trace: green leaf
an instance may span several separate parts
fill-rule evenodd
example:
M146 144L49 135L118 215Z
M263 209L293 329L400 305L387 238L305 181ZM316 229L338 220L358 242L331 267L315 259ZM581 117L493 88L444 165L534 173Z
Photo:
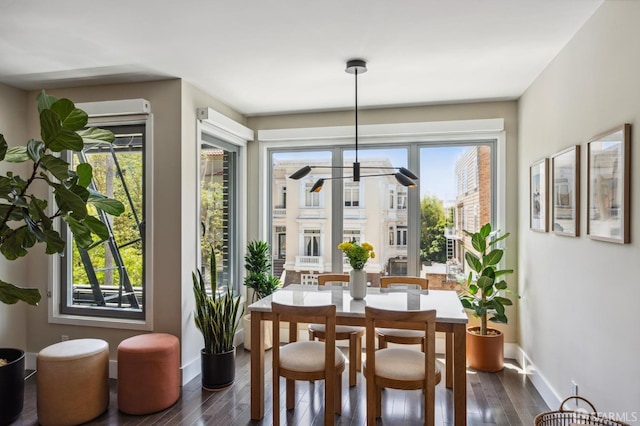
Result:
M0 161L4 160L6 153L7 153L8 145L3 135L4 134L0 134Z
M69 190L61 184L54 184L55 189L54 192L56 202L60 210L67 214L71 212L76 219L83 219L87 214L86 203L77 195Z
M94 234L98 236L101 241L106 241L109 237L109 230L107 226L103 222L97 218L93 216L88 215L84 220L84 222Z
M490 318L489 317L489 321L491 321L495 323L502 323L507 324L508 322L507 317L504 315L497 314Z
M0 301L6 304L14 304L19 301L23 301L36 307L42 298L38 289L28 288L22 288L0 280Z
M483 292L486 292L493 285L494 281L495 281L493 277L487 276L482 276L478 278L477 284L479 288L481 288Z
M498 290L503 290L507 288L507 284L506 281L502 280L495 284L495 288Z
M509 236L510 236L510 233L507 233L497 238L490 242L490 245L493 245L505 239Z
M479 233L476 233L472 235L472 245L475 250L479 253L481 254L485 252L486 246L486 239L482 237Z
M477 293L479 289L477 285L473 284L472 284L470 285L469 286L469 290L468 288L469 293L473 295L477 294Z
M56 102L57 98L51 95L47 95L43 89L38 95L37 97L38 109L39 113L46 109L50 109L52 105Z
M51 151L58 152L65 150L78 151L82 151L84 144L82 138L74 131L65 128L61 128L58 133L48 146Z
M78 196L85 204L85 207L88 201L90 194L89 190L81 186L75 184L71 186L70 185L69 190Z
M93 239L92 241L91 231L87 225L81 222L70 216L66 216L62 218L66 222L70 229L79 248L87 248L92 245Z
M27 151L27 146L17 146L8 148L5 156L4 160L11 163L19 163L31 160Z
M489 253L485 256L483 256L483 262L485 266L490 266L498 264L502 258L503 254L503 250L501 249L494 249Z
M50 254L61 253L63 252L66 244L64 240L63 240L58 232L52 229L45 230L46 254Z
M488 224L483 225L480 230L479 233L482 239L484 239L488 238L491 232L492 228L490 223L486 223Z
M87 188L91 182L92 178L92 166L88 163L82 163L77 166L76 171L78 178L77 184L82 187Z
M13 188L12 181L11 179L4 176L0 176L0 197L3 198L7 198L7 197L11 192Z
M7 215L12 206L13 205L7 204L0 204L0 218L4 219ZM10 221L17 221L22 219L22 215L19 209L14 208L11 213L10 217L7 219Z
M82 128L86 126L88 119L87 114L83 111L76 108L73 102L68 99L60 99L51 106L51 110L55 112L61 119L63 128L74 131Z
M47 148L55 139L62 129L60 119L56 113L49 109L43 109L40 113L41 136L44 143Z
M36 222L29 214L29 209L21 209L24 221L28 229L33 235L37 240L41 242L45 240L45 235Z
M28 226L23 226L17 230L18 238L21 242L22 248L26 250L27 249L32 247L36 244L37 240L36 235L32 233Z
M117 200L108 198L99 198L94 196L90 196L88 202L98 208L102 210L106 213L115 216L120 216L125 210L124 204Z
M104 142L111 143L115 140L115 135L111 131L103 129L91 127L91 128L80 130L76 132L83 140L85 144L90 143L100 143Z
M509 269L507 270L496 270L495 273L496 277L504 275L513 273L513 269Z
M40 165L46 170L47 170L60 181L63 181L69 178L69 163L68 163L60 158L49 154L42 156Z
M44 144L43 142L32 139L27 143L27 153L32 160L32 161L37 162L40 158L44 150Z
M501 305L509 306L513 305L513 303L510 299L502 297L498 297L498 296L492 299Z
M0 245L0 251L6 259L10 260L14 260L27 254L27 251L23 247L23 243L24 235L17 230L5 237Z
M478 257L472 253L470 252L466 252L465 254L465 258L469 266L475 271L479 273L482 269L482 264Z

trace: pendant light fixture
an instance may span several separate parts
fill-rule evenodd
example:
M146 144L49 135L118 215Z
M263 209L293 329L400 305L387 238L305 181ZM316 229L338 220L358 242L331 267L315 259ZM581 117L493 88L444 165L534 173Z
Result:
M352 165L352 176L346 176L323 178L317 180L309 192L319 192L322 188L325 180L352 178L354 182L359 182L361 178L367 177L394 176L399 183L406 187L413 188L417 185L413 182L419 178L413 172L403 167L375 167L361 166L358 160L358 75L367 72L366 61L359 59L355 59L347 61L345 72L355 75L355 161ZM306 165L288 177L292 179L298 180L308 175L312 169L330 169L339 168L343 169L351 167L320 166ZM361 169L384 169L397 170L393 173L387 173L363 175L360 174Z

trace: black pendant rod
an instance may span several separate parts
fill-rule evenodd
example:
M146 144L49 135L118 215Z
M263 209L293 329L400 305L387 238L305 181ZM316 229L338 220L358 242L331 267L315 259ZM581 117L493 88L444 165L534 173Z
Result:
M355 162L358 163L358 70L356 67L355 72L355 127Z

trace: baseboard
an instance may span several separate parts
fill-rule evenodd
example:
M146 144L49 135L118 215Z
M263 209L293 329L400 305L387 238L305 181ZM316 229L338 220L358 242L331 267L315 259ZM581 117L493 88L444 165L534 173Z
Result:
M532 383L547 405L552 411L560 407L562 400L558 393L550 384L547 379L543 376L524 350L514 343L515 353L513 357L520 365L524 372L528 376Z
M182 380L182 385L185 385L196 377L201 373L201 362L200 355L194 359L186 363L181 366Z

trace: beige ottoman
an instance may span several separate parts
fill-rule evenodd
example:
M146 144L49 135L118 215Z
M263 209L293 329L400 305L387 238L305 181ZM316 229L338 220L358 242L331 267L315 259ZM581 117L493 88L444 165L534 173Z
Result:
M92 420L107 410L109 403L108 365L109 357L109 348L107 342L99 339L75 339L54 344L43 349L37 356L37 411L39 423L44 426L50 425L61 426L81 424Z

